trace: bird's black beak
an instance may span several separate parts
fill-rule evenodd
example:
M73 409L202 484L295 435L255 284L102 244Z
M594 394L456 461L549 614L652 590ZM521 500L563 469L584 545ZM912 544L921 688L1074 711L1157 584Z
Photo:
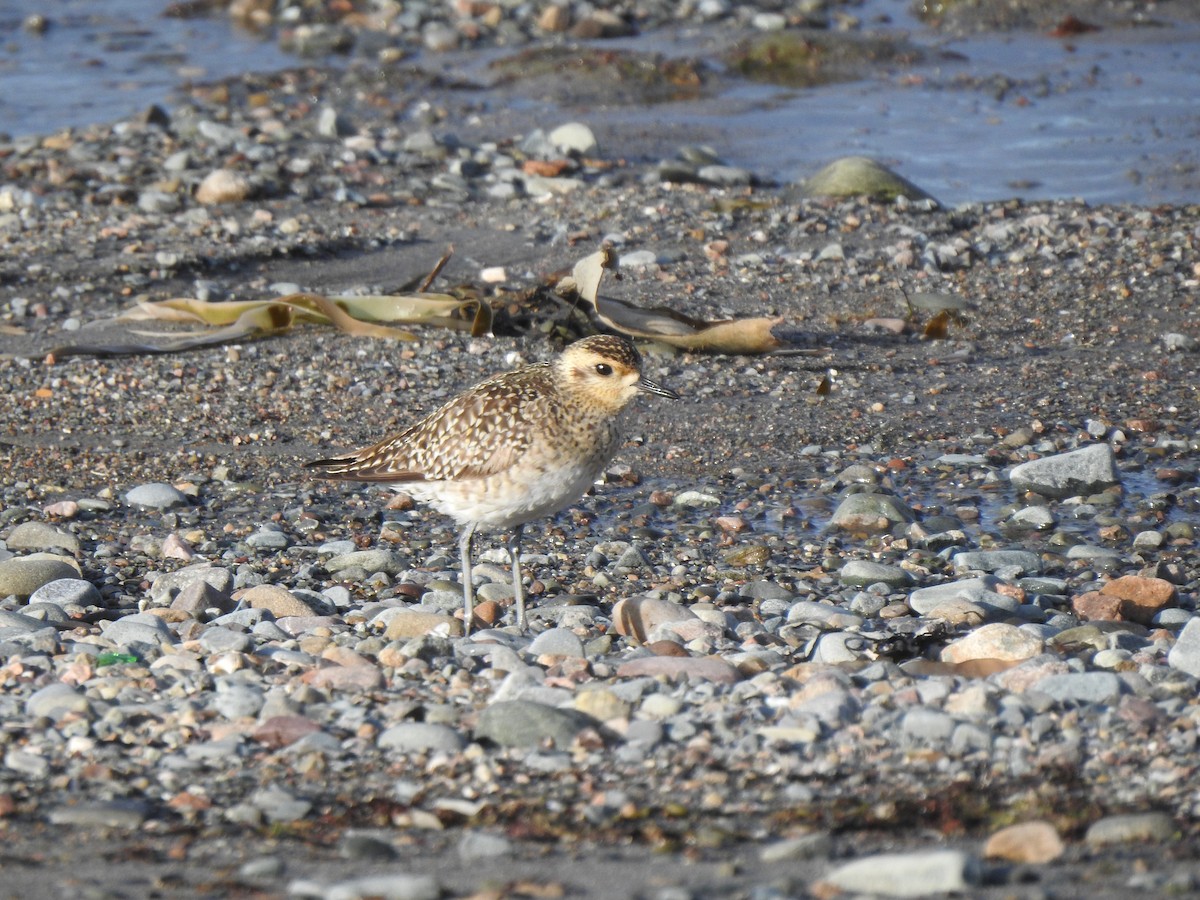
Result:
M644 377L637 382L637 387L640 392L658 395L673 400L679 400L680 396L672 390L661 386L654 382Z

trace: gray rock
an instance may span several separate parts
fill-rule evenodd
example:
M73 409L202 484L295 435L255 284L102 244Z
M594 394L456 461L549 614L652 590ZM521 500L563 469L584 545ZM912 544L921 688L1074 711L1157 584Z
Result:
M234 582L233 573L228 569L205 563L191 566L168 573L152 574L153 579L150 591L150 596L155 605L165 605L186 587L197 582L203 582L209 585L220 594L228 595L232 593Z
M672 501L674 505L690 508L712 507L719 506L721 502L720 497L711 493L694 490L686 490L677 494ZM624 262L625 257L621 257Z
M383 572L390 575L397 575L407 568L407 561L397 552L381 549L371 549L340 554L329 558L324 564L325 569L332 574L351 568L360 568L369 573Z
M1093 493L1120 482L1111 445L1101 443L1083 447L1077 450L1029 461L1014 467L1008 474L1015 489L1034 492L1051 497L1060 498Z
M1150 812L1107 816L1095 822L1088 828L1084 840L1087 845L1095 847L1124 843L1141 842L1158 842L1170 840L1178 836L1181 830L1170 816L1162 812Z
M46 551L60 549L72 554L80 552L80 543L78 537L44 522L30 521L16 526L4 541L10 550Z
M831 526L851 531L886 531L896 524L912 522L915 518L911 510L893 495L880 493L855 493L844 497L831 518Z
M367 900L374 897L383 900L439 900L442 892L434 876L394 872L394 873L366 875L329 883L312 879L295 879L287 885L287 895L305 900Z
M851 560L844 565L839 573L839 578L843 584L863 587L877 583L882 583L894 588L905 587L912 583L912 576L900 567L883 564L868 560Z
M46 627L45 621L30 615L0 609L0 629L5 629L6 633L10 638L14 635L34 633Z
M290 546L291 541L285 533L274 529L264 528L248 536L245 540L247 546L262 550L282 550Z
M213 654L228 652L244 652L252 647L253 642L249 635L243 632L217 626L213 626L206 629L201 635L199 641L201 646L206 653Z
M75 578L61 578L44 584L30 595L29 604L44 603L53 604L60 607L75 605L84 607L98 605L103 601L96 587L86 580Z
M788 610L787 619L788 624L814 624L828 630L841 630L861 627L865 620L860 616L849 613L839 607L813 601L800 601L794 602Z
M543 655L554 656L582 657L585 655L582 641L572 630L559 627L549 629L537 635L528 648L528 652L535 657Z
M167 623L160 617L140 612L109 623L103 630L103 636L115 645L120 647L138 643L156 645L167 645L175 642L175 637Z
M941 605L952 600L963 600L977 604L985 601L1000 583L998 579L991 576L967 578L915 590L909 595L908 604L915 612L924 615Z
M283 823L295 821L306 816L312 807L311 802L295 796L282 788L272 786L255 791L249 799L250 804L261 812L268 821L275 823Z
M377 746L381 749L405 753L426 752L424 751L459 752L467 743L459 732L447 725L421 722L404 722L390 727L381 732L377 739Z
M906 712L901 722L901 730L906 736L926 743L935 744L949 741L958 723L953 716L941 711L924 707L914 707Z
M231 610L233 606L230 590L218 588L204 579L200 578L183 587L171 602L170 608L196 615L211 609L227 612ZM232 589L232 578L228 586Z
M338 855L345 859L371 861L383 861L395 859L399 855L394 845L384 837L356 832L347 832L343 836L338 846Z
M50 811L47 817L51 824L90 828L108 828L131 829L140 827L148 816L148 805L141 801L121 798L107 801L83 802L68 806L60 806Z
M1200 678L1200 618L1193 617L1184 626L1167 657L1169 665L1194 677Z
M211 701L214 709L224 717L231 720L256 716L265 704L265 695L261 688L231 676L227 676L217 680L215 686L215 695Z
M708 183L723 186L743 186L750 185L753 180L752 174L747 170L739 167L715 164L701 167L697 172L697 177L701 180Z
M593 132L587 125L580 123L567 123L552 130L547 137L548 141L558 152L583 156L593 155L598 152L598 143Z
M824 881L844 891L888 897L920 897L934 894L955 893L970 893L972 887L980 883L980 866L975 858L963 852L954 850L936 850L905 853L879 854L866 857L844 864L826 875Z
M25 702L25 714L35 718L44 717L57 722L69 714L89 713L90 704L86 696L75 688L65 683L57 682L42 688L32 693Z
M149 483L134 487L127 492L124 499L129 506L153 509L169 509L174 507L190 505L187 496L171 485L164 483Z
M512 747L527 747L539 745L548 739L561 749L567 749L579 732L597 724L591 717L575 710L558 708L527 700L512 700L490 703L479 716L475 731L475 737L489 740L501 746Z
M833 848L832 836L826 831L816 831L804 835L775 842L760 848L759 859L766 864L810 859L829 856Z
M867 643L860 635L848 632L831 632L821 636L812 654L811 662L832 665L856 661L862 658L867 647Z
M1012 525L1032 530L1047 530L1053 527L1056 523L1055 517L1049 508L1044 506L1031 506L1020 509L1013 513L1009 520Z
M512 844L506 837L477 831L465 831L458 842L457 851L460 858L465 862L478 862L510 856L514 850Z
M989 551L966 551L955 554L952 560L956 573L973 571L992 572L1002 569L1015 568L1024 573L1037 573L1041 571L1042 561L1039 555L1030 551L1018 550L993 550Z
M11 595L27 598L44 585L59 579L75 579L79 577L79 573L73 566L62 560L49 557L36 556L32 557L16 557L0 561L0 598Z
M1051 674L1035 683L1034 688L1061 703L1088 703L1113 704L1119 699L1122 692L1122 682L1115 674L1108 672Z

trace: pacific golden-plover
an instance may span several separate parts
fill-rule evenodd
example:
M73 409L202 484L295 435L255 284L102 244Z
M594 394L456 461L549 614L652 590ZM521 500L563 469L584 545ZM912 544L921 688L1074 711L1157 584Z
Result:
M642 376L642 358L632 343L621 337L601 335L570 343L554 361L538 363L492 377L460 394L405 431L347 455L306 463L327 478L388 484L454 519L461 527L459 542L464 600L464 628L470 632L474 602L471 557L471 542L477 528L511 531L507 547L511 559L518 628L526 628L525 604L519 555L524 524L557 513L582 496L616 452L624 436L625 413L640 392L679 400L678 394Z

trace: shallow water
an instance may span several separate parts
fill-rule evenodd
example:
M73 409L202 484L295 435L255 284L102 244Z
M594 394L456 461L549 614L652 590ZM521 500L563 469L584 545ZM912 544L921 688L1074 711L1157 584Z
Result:
M833 158L855 154L880 159L948 204L1003 198L1081 198L1091 203L1200 202L1200 29L1191 24L1102 31L1064 41L1033 32L945 39L923 29L897 0L874 0L866 7L865 22L884 12L917 43L961 55L965 59L889 73L859 82L799 90L747 84L713 101L591 111L593 116L670 133L673 127L704 137L726 160L783 183L802 179ZM9 36L0 52L0 131L19 136L125 117L154 103L169 103L171 90L184 82L210 80L246 71L268 71L295 65L273 42L236 29L224 17L186 21L162 17L163 0L46 0L36 8L54 23L44 35L29 34L19 27L30 7L19 0L0 0L0 25ZM671 37L650 35L621 44L680 55L697 52L698 42L684 30ZM554 125L566 112L545 110L546 125Z
M167 104L173 89L189 81L204 81L253 70L273 70L296 64L280 51L273 40L236 29L224 18L185 20L163 17L164 0L41 0L33 5L24 0L0 0L0 34L6 35L0 47L0 132L15 136L44 133L127 117L156 103ZM23 20L35 10L51 22L43 34L30 33L22 27Z

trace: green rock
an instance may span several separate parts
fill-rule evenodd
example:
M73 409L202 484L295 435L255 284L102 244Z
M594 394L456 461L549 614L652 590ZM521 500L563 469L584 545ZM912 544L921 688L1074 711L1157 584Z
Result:
M803 183L803 193L810 197L853 197L866 196L876 200L893 201L901 195L911 200L936 200L928 193L876 161L865 157L845 157L830 163Z

